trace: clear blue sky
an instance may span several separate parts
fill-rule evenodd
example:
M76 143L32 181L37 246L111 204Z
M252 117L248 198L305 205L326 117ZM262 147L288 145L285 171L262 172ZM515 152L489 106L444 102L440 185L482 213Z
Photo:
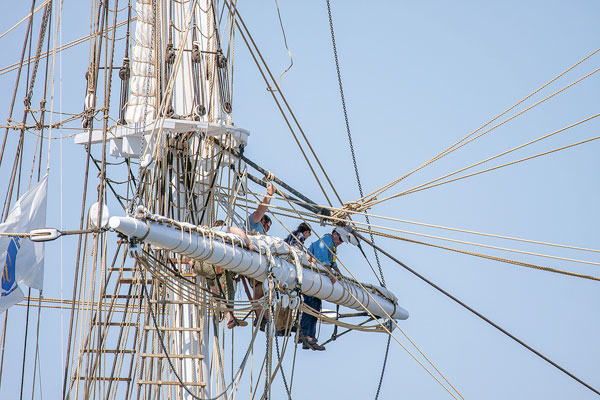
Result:
M417 2L331 2L349 117L364 189L369 192L410 171L600 47L598 21L599 5L593 1ZM489 233L597 249L600 217L597 211L600 140L568 150L386 202L370 210L374 214ZM600 357L599 283L533 270L408 243L378 239L382 247L594 387L600 388L597 361ZM386 282L412 316L399 324L466 399L594 398L594 394L383 257ZM358 198L339 97L325 1L279 2L294 66L282 79L282 88L344 201ZM246 155L318 202L324 201L240 38L235 47L234 123L252 132ZM595 75L403 181L390 194L405 190L591 116L599 112L600 77ZM352 333L329 345L325 353L298 351L293 398L374 398L386 344L385 335ZM84 149L66 140L52 143L48 225L72 229L78 226ZM451 398L397 343L392 343L380 399ZM276 76L290 63L281 36L274 1L241 4L240 10ZM69 314L43 311L41 351L44 398L58 398L61 364L60 320L66 328ZM83 44L62 54L62 91L55 94L65 113L82 111L88 46ZM71 297L75 238L62 239L63 261L61 276L61 242L47 244L45 295L52 298ZM375 219L379 225L528 251L600 262L598 254L465 235ZM7 355L0 398L16 398L20 378L23 308L12 309ZM496 165L598 136L600 122L593 120L491 163ZM599 277L599 267L530 256L511 254L425 239L433 242ZM78 2L66 0L62 41L66 43L88 33L89 10ZM599 53L516 109L523 109L599 67ZM344 244L339 250L340 258L361 280L376 281L357 250ZM0 40L4 66L19 60L23 27ZM15 74L1 75L0 121L6 120ZM0 20L2 33L27 13L28 5L14 4ZM3 194L10 162L4 160L0 170ZM285 396L281 379L274 385L275 399ZM284 237L285 229L275 223L272 233ZM320 337L327 338L332 328L323 326ZM245 380L239 396L245 397L249 386ZM291 357L285 363L289 379ZM408 342L395 330L402 343Z

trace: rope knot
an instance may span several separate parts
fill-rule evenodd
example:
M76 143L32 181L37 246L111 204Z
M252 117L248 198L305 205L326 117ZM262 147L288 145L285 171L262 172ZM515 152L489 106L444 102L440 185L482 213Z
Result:
M343 204L343 208L352 211L357 211L361 209L364 205L362 202L354 201L350 201L352 202L346 202Z

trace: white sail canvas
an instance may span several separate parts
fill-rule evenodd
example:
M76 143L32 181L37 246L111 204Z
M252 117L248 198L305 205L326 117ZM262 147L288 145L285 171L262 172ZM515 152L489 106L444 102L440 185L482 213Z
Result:
M23 284L41 290L43 285L44 244L40 242L34 242L27 238L23 238L7 236L0 236L0 252L3 263L2 282L0 289L0 313L23 299L23 294L18 285ZM46 219L47 179L47 174L40 182L19 198L4 223L0 224L0 233L27 233L33 229L44 227Z

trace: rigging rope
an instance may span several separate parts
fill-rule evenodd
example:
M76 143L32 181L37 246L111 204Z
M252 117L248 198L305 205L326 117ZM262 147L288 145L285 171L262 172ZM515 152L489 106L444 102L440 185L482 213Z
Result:
M468 143L473 140L520 115L554 96L593 74L596 70L572 83L556 92L539 101L522 111L508 118L496 125L480 134L476 137L466 142L465 141L481 130L533 96L588 59L600 51L600 47L565 70L543 85L510 107L467 135L437 155L405 175L395 180L372 192L360 200L364 200L367 198L374 198L398 183L407 177Z
M86 203L89 180L89 171L91 156L91 141L93 126L93 117L89 122L87 129L88 131L88 142L86 148L86 156L80 215L80 223L79 230L83 229L86 212ZM73 363L74 361L75 353L72 347L75 312L75 303L73 303L71 310L68 332L69 332L64 366L63 383L63 398L66 398L67 392L72 388L67 384L68 376L71 359L70 355L72 349ZM97 87L97 67L100 65L96 61L100 59L100 50L96 46L96 41L90 44L90 61L88 86L86 84L86 95L89 88L95 92ZM73 282L73 287L72 298L76 299L80 270L82 265L86 266L86 258L82 253L86 252L88 234L85 236L86 244L82 252L83 234L78 237L75 266L75 274ZM105 31L104 18L93 23L93 18L91 28L95 34L89 36L96 38L100 37L100 44L102 43L101 36ZM97 235L94 236L94 249L97 249ZM98 51L98 54L92 53ZM91 61L93 55L94 61ZM100 12L101 8L97 10Z
M393 261L437 290L490 325L518 343L522 346L558 369L573 379L586 387L600 396L600 391L596 389L550 359L501 327L486 317L434 283L408 266L374 243L371 242L363 236L357 233L356 236L370 245L377 248L381 252Z
M551 268L509 259L503 258L462 250L427 243L392 235L382 232L374 231L375 235L431 246L475 256L515 265L538 269L548 272L552 272L582 278L594 280L599 280L599 278ZM598 263L582 260L560 257L505 248L470 242L463 241L402 230L375 225L370 226L399 232L454 242L512 252L567 261L594 265L598 265ZM287 209L271 204L271 208L285 210L296 213L305 222L309 221L301 217L304 214L295 209ZM599 252L595 250L565 246L559 246L563 247ZM296 216L279 213L272 211L273 215L278 214L292 218ZM342 222L345 220L332 217L329 218ZM368 232L368 230L360 227L358 231ZM284 199L291 205L292 201L289 199ZM357 222L357 224L364 225L363 223ZM547 244L541 242L539 244Z
M385 229L396 232L425 237L432 239L448 241L450 242L475 246L491 249L539 257L554 259L564 261L574 262L584 264L600 266L600 263L589 261L569 258L556 256L551 255L525 251L514 249L495 246L455 239L408 231L392 228L388 228L376 225L372 225L372 227ZM401 238L381 232L376 232L377 235L397 239ZM358 228L362 231L368 232L368 230L364 228Z
M397 197L427 189L480 174L531 159L550 154L554 152L578 145L590 141L595 140L596 138L563 147L511 162L455 178L440 182L439 181L443 179L492 160L552 136L589 121L600 116L600 112L591 116L562 128L561 128L543 136L491 157L438 178L391 196L382 199L369 202L368 207L372 206ZM435 184L436 181L440 183Z
M438 248L464 254L483 258L515 265L564 275L596 281L600 281L600 277L593 276L571 272L562 270L514 260L472 252L429 243L382 233L378 233L378 235L404 241Z
M38 303L38 307L36 335L36 342L34 361L34 370L32 382L32 397L34 397L35 390L36 374L39 370L40 392L41 390L41 384L42 380L41 371L41 364L39 354L39 349L40 327L41 311L42 311L41 307L42 291L39 291ZM36 366L39 368L36 370Z
M283 342L283 351L279 354L279 347L277 337L277 333L274 337L277 351L278 362L270 376L269 381L269 386L273 383L279 370L281 370L281 374L286 390L288 400L291 400L291 390L294 374L295 359L298 342L297 339L299 336L299 330L298 319L300 314L297 311L294 318L294 324L290 323L292 322L293 313L291 311L287 317L285 323L285 327L283 331L285 338ZM288 386L282 364L289 343L289 339L291 336L291 329L295 326L296 328L296 335L294 341L294 357L290 385ZM279 318L282 309L277 309L275 319ZM260 400L265 399L265 393L263 393Z
M283 369L281 369L281 374L285 389L289 400L292 400L291 392L286 379ZM278 357L278 362L281 363L282 359L280 353L279 344L277 336L275 336L275 341L277 357Z
M309 167L324 195L328 203L332 204L305 151L301 144L291 123L275 93L278 93L282 101L302 136L329 185L340 203L342 203L341 199L310 142L285 97L281 91L281 88L277 86L277 82L269 68L244 21L237 9L233 10L229 0L225 0L224 3L229 9L233 13L238 16L235 22L245 43L267 86L271 88L271 83L276 86L277 91L269 90L277 106ZM264 73L261 61L269 77Z
M39 58L45 58L49 56L53 56L67 49L83 43L93 38L99 34L95 33L90 35L77 39L65 44L55 48L51 51L47 51L41 54ZM0 76L19 68L20 63L17 62L0 69ZM137 17L133 17L129 20L120 22L116 27L120 27L124 25L137 20ZM23 61L26 65L33 61L33 57Z
M382 200L388 200L393 197L397 197L400 195L410 194L419 191L428 189L442 185L474 176L519 163L543 156L547 155L583 144L594 141L600 139L600 136L596 136L588 139L577 142L564 146L527 157L517 160L499 165L458 177L426 186L419 189L395 195L389 198Z
M0 35L0 39L16 28L22 23L33 16L32 15L31 11L30 13L10 28L5 32L1 34ZM40 9L46 5L50 0L46 0L36 8L33 12L33 14L37 13Z
M25 371L26 360L28 336L27 334L28 330L29 322L30 302L29 298L31 295L31 288L29 288L28 293L28 297L26 309L25 328L24 342L23 349L22 369L21 373L20 394L20 399L22 400L23 398L24 379ZM40 310L38 308L38 313ZM34 369L35 371L35 364Z
M292 67L293 65L293 61L292 54L288 46L287 39L286 35L281 16L279 5L277 0L274 0L275 2L276 7L278 15L278 17L281 29L286 50L287 50L289 57L290 61L290 65L280 74L277 85L279 88L281 85L281 80L284 74L288 72Z
M408 348L400 342L398 338L382 323L378 321L378 325L392 338L428 373L453 397L456 398L455 394L450 391ZM393 323L423 357L450 386L457 393L459 397L464 398L456 388L432 362L423 352L408 336L392 318L379 305L385 317L390 318L390 322ZM325 321L340 326L353 329L365 330L359 326L343 323L336 319L327 317L323 314L314 310L303 304L302 311L314 316L320 320ZM379 304L367 289L356 278L344 263L338 258L339 263L353 278L343 277L359 285L361 288L375 304ZM376 318L358 299L350 290L349 295L360 304L371 317L376 320ZM286 227L280 220L275 217L279 223ZM294 210L298 214L300 215L300 211ZM326 269L323 273L328 274ZM321 239L316 232L318 239ZM259 198L254 194L257 200Z
M166 357L172 372L173 372L181 387L192 397L197 400L218 400L233 386L236 380L240 379L249 356L253 347L254 341L256 337L259 330L257 325L253 331L253 335L249 346L244 356L236 374L236 378L230 382L222 393L212 398L201 398L193 394L191 390L185 384L177 372L170 357L162 335L152 308L150 299L146 284L145 279L140 280L144 296L149 306L148 306L161 347ZM136 261L138 261L139 265L143 265L147 268L150 268L141 257L136 257Z
M34 68L30 76L30 67L28 63L26 83L27 84L24 102L25 106L22 120L19 138L8 190L4 205L5 209L4 220L8 217L13 191L15 184L15 177L18 177L16 195L18 198L20 189L21 177L21 168L24 157L23 150L23 145L26 120L28 115L32 114L30 106L39 65L40 57L50 17L51 3L46 2L43 4L45 7L40 27L35 56ZM10 121L14 107L22 69L25 51L28 46L30 57L33 46L33 20L35 4L35 0L33 0L31 6L31 11L28 17L29 23L26 31L19 69L19 73L17 77L8 119ZM25 330L21 378L20 397L22 398L23 394L28 338L30 302L28 300L27 307ZM29 187L31 184L37 151L37 147L40 141L38 138L34 152L32 167L29 182ZM0 165L4 153L8 131L8 127L5 132L5 136L0 155ZM4 357L4 342L0 362L0 382L1 380ZM4 328L6 331L8 313L6 314ZM42 146L40 146L40 170L41 168L41 156ZM3 343L6 336L3 333ZM29 39L29 46L26 45Z
M488 245L480 243L466 241L431 235L373 224L371 224L370 228L376 228L413 235L475 246L483 247L492 249L534 256L592 265L600 265L600 263L585 260L562 257L539 253L529 252L508 248ZM318 223L320 220L310 219L313 215L308 213L299 211L292 206L295 200L287 198L285 199L293 208L286 208L272 204L270 206L272 214L292 218L299 218L305 222L314 223ZM598 253L600 250L589 249L585 248L548 243L544 242L539 242L488 234L481 234L481 235L534 243L538 244ZM401 240L402 238L379 231L373 231L375 235ZM502 258L489 258L498 261L510 263L516 265L522 265L520 261L511 260ZM454 230L462 232L464 230L443 227L434 225L415 223L416 224ZM346 222L344 218L338 218L330 215L329 219L333 221ZM368 233L368 228L356 228L357 230ZM565 273L564 271L547 269L553 272ZM375 216L380 218L396 220L388 217ZM283 211L295 213L296 215L283 213ZM479 232L468 231L463 232L477 234ZM358 225L366 225L365 223L355 222ZM402 222L413 223L410 221L399 220ZM522 264L526 267L534 264ZM534 268L543 269L547 267L536 267ZM479 256L478 252L471 254ZM461 251L450 248L448 250ZM247 202L257 203L250 200ZM256 195L256 193L250 192L249 193ZM482 255L484 258L489 256ZM241 199L240 202L245 200Z
M369 214L369 216L396 222L400 222L410 224L441 229L470 234L509 240L541 245L563 248L582 251L600 253L600 250L567 245L531 240L487 233L444 226L413 221L378 215L373 214ZM358 212L352 211L351 213L360 213Z
M382 219L448 230L484 236L549 246L569 249L581 251L585 251L598 253L600 250L586 248L531 240L491 234L442 226L411 221L371 214L368 215ZM556 259L593 265L599 265L599 263L583 260L555 256L512 249L453 239L409 231L371 224L371 229L372 227L399 232L436 239L477 246L518 253ZM303 215L309 217L313 215L292 208L290 209L271 204L271 208L275 210L287 211L296 213L300 218L306 222L318 222L318 220L304 219ZM289 198L285 198L287 203L306 204L294 199ZM296 215L288 215L281 212L271 211L276 214L296 219ZM344 219L333 216L328 218L334 221L344 222ZM376 235L390 237L398 239L396 236L387 236L387 234L380 232L375 232ZM329 210L341 210L335 208L325 207ZM365 223L355 222L360 225L366 225ZM363 230L368 233L368 228ZM245 201L241 198L240 201ZM358 214L360 212L353 212Z
M273 279L272 272L269 271L267 280L263 283L263 287L267 285L268 295L268 303L266 309L266 315L265 338L266 342L265 347L265 373L264 392L261 398L262 399L270 400L271 396L271 386L269 380L271 376L272 366L272 345L274 329L274 317L272 313L273 296ZM259 324L257 324L258 329Z
M461 253L480 257L511 264L531 268L588 279L595 280L600 280L600 278L592 276L584 275L547 267L537 265L483 254L441 246L400 237L382 232L374 231L375 235L436 247ZM600 265L599 263L549 255L523 251L471 242L407 231L375 225L370 225L373 227L420 236L470 245L523 254L549 258L572 262L594 265ZM359 231L368 232L366 228L358 228ZM589 249L575 248L576 249L593 251L598 252L598 251ZM342 219L331 217L333 219L342 222ZM271 205L272 208L278 208L277 206ZM565 248L570 246L561 246ZM357 224L365 224L357 222Z

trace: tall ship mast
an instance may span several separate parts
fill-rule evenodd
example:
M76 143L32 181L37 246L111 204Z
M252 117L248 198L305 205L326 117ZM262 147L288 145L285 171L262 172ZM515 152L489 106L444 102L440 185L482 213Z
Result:
M409 318L395 296L383 287L363 284L350 277L334 277L304 248L267 236L239 230L249 224L253 209L261 206L260 199L249 199L248 178L265 186L270 179L278 182L278 195L319 216L321 224L339 225L337 234L358 241L340 218L333 219L331 211L316 204L275 177L259 179L248 173L248 163L260 172L264 170L243 155L250 133L232 123L233 55L237 13L234 4L209 1L140 1L124 8L129 18L135 9L135 31L128 19L122 66L114 67L117 44L114 36L118 3L100 2L94 12L82 125L84 131L74 136L74 142L86 148L88 169L92 161L99 170L97 200L87 211L78 232L80 239L64 369L63 398L226 398L236 393L260 329L266 337L263 397L270 397L270 386L281 365L273 365L276 333L284 335L281 351L298 342L304 294L350 307L374 318L392 321ZM223 270L240 277L249 296L229 322L242 327L248 318L255 322L238 370L225 380L225 366L236 352L227 357L219 322L230 312L220 283L215 284ZM49 227L25 238L37 243L53 240L66 233ZM125 166L125 181L117 184L106 157L110 156ZM118 120L111 124L111 95L119 99ZM115 216L109 216L110 203L122 208ZM211 229L220 218L229 230ZM120 87L119 97L112 94L113 87ZM253 295L261 286L262 296ZM382 331L393 329L390 322ZM117 71L120 82L113 82Z
M479 178L544 159L544 176L572 169L584 180L594 180L588 160L598 135L558 143L564 132L594 132L597 122L588 91L597 91L598 51L583 46L543 72L543 83L511 87L528 92L518 99L503 92L470 103L455 76L479 78L467 65L447 57L438 69L428 67L429 52L415 44L428 38L400 39L405 25L417 30L422 13L400 24L371 10L326 0L317 14L310 4L246 4L233 0L95 0L89 5L33 0L0 34L16 63L0 66L5 91L0 169L4 199L0 229L0 251L4 264L0 297L0 398L127 399L248 399L348 397L508 398L511 389L490 390L499 379L510 380L525 393L541 386L526 373L535 359L537 375L552 376L554 391L575 398L596 398L600 389L587 357L600 356L598 347L584 345L600 328L594 319L589 329L576 329L598 296L597 247L581 234L598 219L594 214L570 229L567 221L577 220L575 203L588 204L595 192L568 197L569 189L551 191L569 208L550 210L571 235L559 236L541 215L544 201L532 205L528 198L549 188L538 175L512 174L507 186L523 193L511 208L492 196L500 185ZM431 52L458 54L485 39L462 37L457 23L446 28L455 34L430 43ZM463 122L501 107L502 111L462 136ZM566 313L545 290L550 287L565 293L563 301L582 308ZM557 314L571 322L544 337L532 321L554 326ZM453 127L435 137L441 145L432 149L427 134L444 126L439 117ZM439 81L453 94L443 105L434 98ZM521 126L520 121L545 106L551 110ZM488 137L511 123L517 127L497 140ZM582 151L561 164L551 157L570 151ZM419 74L423 89L412 88L409 73ZM361 96L351 95L354 81L363 81ZM444 17L428 26L442 33ZM486 369L497 372L502 378L483 378ZM73 28L82 33L78 40L65 34ZM585 192L571 180L564 188ZM491 35L490 49L504 48ZM507 368L513 355L522 368ZM473 106L470 113L459 108L460 101ZM279 138L285 130L291 134L286 143ZM521 228L539 223L537 232ZM476 363L487 366L464 373Z
M212 289L209 277L198 270L222 268L269 288L261 299L249 298L248 309L266 310L266 314L257 314L258 326L267 321L267 360L272 358L276 314L287 312L289 321L278 326L279 332L297 330L302 293L313 295L385 317L405 320L409 314L397 304L395 296L383 288L368 289L351 279L332 283L306 255L268 237L252 238L254 251L246 245L239 248L240 237L218 235L208 228L222 215L226 226L244 227L252 210L239 206L239 197L247 197L247 166L242 155L250 133L233 125L231 66L228 60L234 45L235 9L230 10L225 27L220 26L217 5L212 1L192 1L157 3L141 1L136 4L137 22L129 70L125 69L122 88L129 86L122 124L94 129L92 118L83 122L88 131L75 136L75 142L88 146L106 146L112 156L141 162L126 210L103 225L107 209L100 206L90 214L90 223L99 228L109 228L120 236L119 247L112 257L116 260L128 254L119 264L101 266L116 274L115 283L110 282L110 274L101 275L97 289L108 301L107 310L91 310L85 318L92 323L89 332L73 347L81 352L73 361L67 397L114 396L136 395L164 398L221 398L227 396L239 382L257 332L256 328L239 370L228 384L223 378L226 357L219 345L222 341L218 323L225 311L216 299L222 297ZM88 77L87 114L95 113L95 88ZM268 361L265 365L265 396L269 397L270 376L275 372ZM91 289L82 301L92 304L99 294ZM128 374L122 378L114 379L114 371L124 367ZM103 363L111 366L110 377L101 373ZM128 311L137 309L136 323ZM220 11L233 6L225 2ZM119 297L125 290L128 294L119 302ZM119 305L125 312L114 312ZM328 217L331 212L318 210Z

